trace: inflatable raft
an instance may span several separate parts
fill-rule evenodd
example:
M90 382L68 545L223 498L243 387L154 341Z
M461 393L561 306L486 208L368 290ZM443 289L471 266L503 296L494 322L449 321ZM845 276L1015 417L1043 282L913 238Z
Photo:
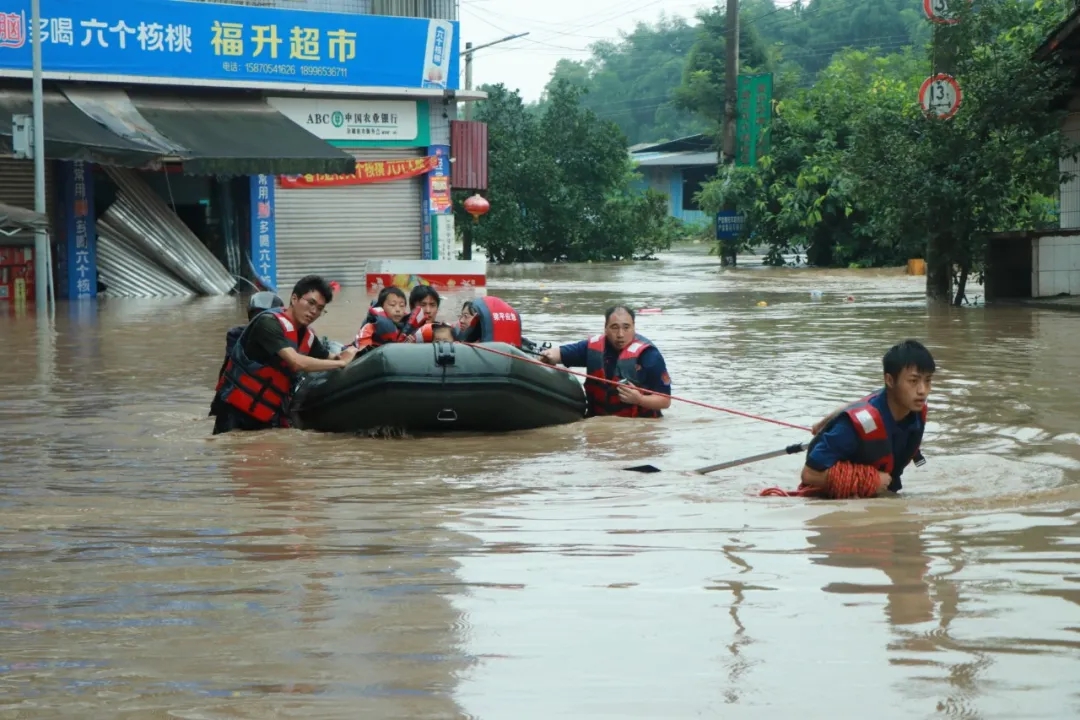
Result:
M522 430L575 422L584 418L586 406L582 385L571 376L548 367L520 361L458 343L389 344L370 351L341 370L303 374L296 385L291 411L294 427L329 432L360 432L385 429L426 432L453 431L497 432ZM528 355L504 343L486 343L491 349L528 359Z

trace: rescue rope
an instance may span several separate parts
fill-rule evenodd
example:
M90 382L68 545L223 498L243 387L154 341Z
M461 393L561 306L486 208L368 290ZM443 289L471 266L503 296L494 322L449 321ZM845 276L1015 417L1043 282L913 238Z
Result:
M663 397L708 409L774 424L790 428L811 432L811 428L790 423L702 402L654 391L643 391L650 395ZM620 385L618 381L595 377L563 367L548 364L542 361L524 357L504 352L482 345L466 342L460 344L512 359L552 369L596 382L600 382L616 386Z
M832 499L870 498L878 495L879 481L879 474L876 468L868 465L856 464L846 461L842 461L837 463L828 470L826 476L826 488L820 488L803 484L793 491L786 491L778 487L767 488L759 494L763 497L798 497Z

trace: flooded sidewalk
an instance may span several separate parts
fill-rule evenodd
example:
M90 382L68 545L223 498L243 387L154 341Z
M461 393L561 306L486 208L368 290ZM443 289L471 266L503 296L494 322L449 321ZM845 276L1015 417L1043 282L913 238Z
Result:
M939 362L923 449L929 462L905 472L902 498L843 503L757 497L766 486L794 487L803 458L794 455L698 477L681 471L781 448L809 434L678 402L657 422L607 418L503 436L465 435L384 440L288 431L210 437L208 406L227 330L244 316L237 299L103 301L98 311L61 306L54 328L41 328L33 317L0 316L0 335L10 360L0 382L3 463L0 474L0 718L65 718L623 718L1066 718L1080 714L1074 679L1080 675L1080 510L1079 370L1080 316L1028 307L927 308L922 279L894 271L830 271L752 267L721 270L704 252L682 251L645 264L493 268L488 289L518 307L533 341L570 342L601 330L603 308L616 302L664 312L639 317L637 328L665 353L675 395L803 425L881 385L881 354L901 338L921 339ZM346 288L315 328L339 341L355 334L368 301L363 292ZM645 476L622 469L645 461L666 470Z

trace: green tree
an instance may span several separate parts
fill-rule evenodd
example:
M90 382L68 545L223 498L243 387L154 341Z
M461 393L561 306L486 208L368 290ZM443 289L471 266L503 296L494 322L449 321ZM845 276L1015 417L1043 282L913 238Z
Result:
M710 121L715 129L722 120L724 112L726 57L726 14L718 7L700 13L696 40L687 57L683 69L682 82L675 92L676 104ZM773 70L774 66L767 50L759 34L753 25L740 26L739 53L739 65L742 75ZM746 23L746 12L741 12L739 22Z
M582 89L562 81L549 89L547 105L539 119L526 109L519 96L500 85L486 88L490 98L477 106L477 118L489 124L489 200L492 210L480 223L472 225L474 243L485 248L490 259L496 263L622 260L648 257L669 246L680 233L678 222L667 216L666 199L653 193L639 194L630 191L633 174L624 136L615 124L601 119L580 105ZM457 223L473 223L457 202Z
M927 257L929 295L961 304L969 274L980 267L986 235L995 231L1031 229L1048 221L1036 211L1047 206L1041 199L1056 192L1061 181L1059 162L1070 149L1060 129L1065 110L1057 106L1073 74L1060 66L1035 62L1032 54L1066 12L1061 2L1010 0L987 0L976 11L964 6L959 24L940 29L939 50L947 47L964 99L958 113L950 120L928 119L914 102L901 108L875 105L861 117L850 161L860 179L865 203L874 209L869 228L884 241ZM954 265L960 273L955 295L949 294Z
M783 253L805 249L809 263L825 265L891 265L916 256L928 257L928 293L960 304L970 272L978 270L987 233L1040 227L1048 221L1049 201L1061 180L1057 162L1069 150L1059 130L1063 112L1056 105L1073 74L1057 66L1035 63L1031 54L1066 11L1058 1L988 0L975 12L965 10L960 23L945 30L939 47L951 48L949 61L963 90L963 104L956 116L947 120L926 118L917 102L917 88L930 72L930 63L909 52L885 57L851 50L833 60L815 86L779 103L772 130L773 150L754 168L738 168L704 188L700 197L704 209L714 211L730 200L747 216L746 236L771 245L768 261L781 264ZM955 296L949 293L953 266L960 272Z
M673 99L673 93L680 83L685 59L696 39L697 29L683 18L662 18L654 25L641 23L616 42L602 41L592 45L592 57L585 61L559 60L537 109L541 112L545 109L551 91L558 83L565 81L585 91L581 99L582 106L619 126L631 144L658 141L703 132L709 125L690 111L677 106Z
M754 168L738 167L722 174L721 179L705 184L699 199L704 210L715 213L730 200L747 218L744 240L769 246L766 263L783 265L785 253L805 254L807 263L820 266L885 265L900 262L902 253L890 244L879 241L868 225L870 209L860 195L860 179L850 163L859 117L871 106L905 107L927 73L930 64L910 52L884 57L872 51L844 51L822 72L816 85L777 103L772 123L771 150Z

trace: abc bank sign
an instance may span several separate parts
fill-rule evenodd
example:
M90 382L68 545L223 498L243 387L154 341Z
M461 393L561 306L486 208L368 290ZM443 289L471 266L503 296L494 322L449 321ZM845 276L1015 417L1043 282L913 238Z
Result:
M418 108L416 101L392 100L352 100L328 98L270 97L266 101L278 111L316 136L326 141L349 142L363 141L408 142L419 140L420 133Z

